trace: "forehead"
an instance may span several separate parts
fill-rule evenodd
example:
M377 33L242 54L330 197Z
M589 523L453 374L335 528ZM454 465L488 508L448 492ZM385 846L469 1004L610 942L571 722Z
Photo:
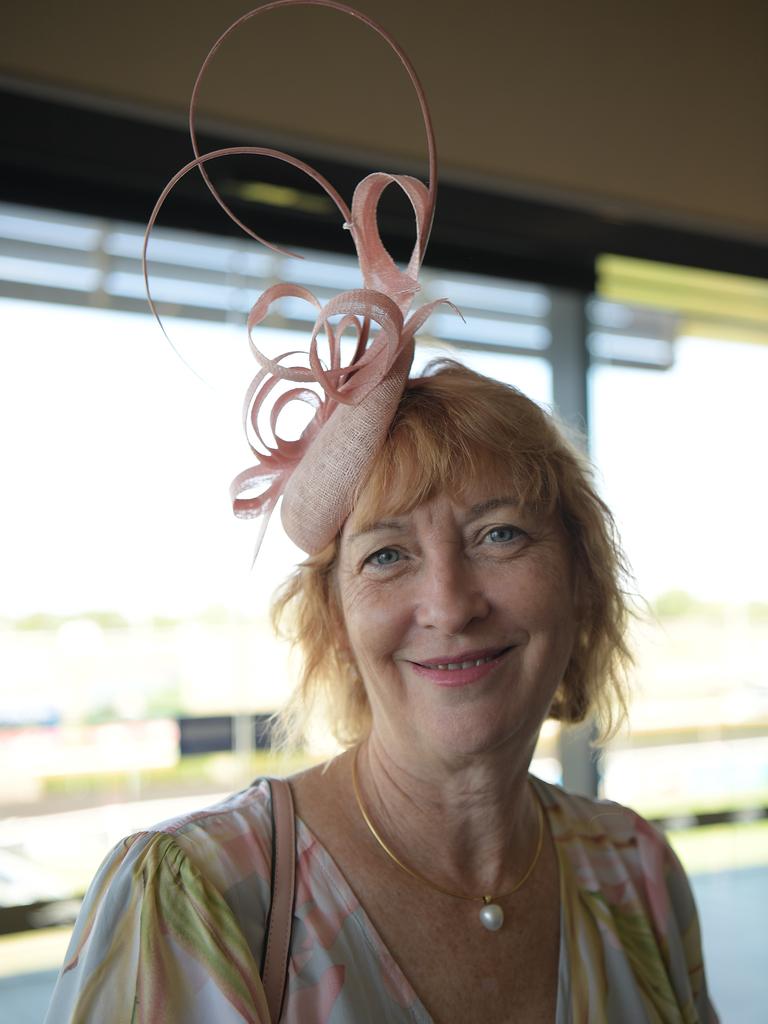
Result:
M487 481L485 485L466 486L457 493L442 491L430 496L422 503L402 508L387 507L389 503L378 509L368 508L364 517L359 510L354 510L348 519L342 532L342 544L354 542L380 531L404 531L414 526L427 526L438 525L443 522L455 522L461 525L494 517L511 518L523 517L529 519L535 514L540 518L551 519L551 511L523 505L515 494L499 485Z
M448 495L458 502L470 505L498 494L507 494L524 501L523 489L516 478L518 474L508 460L495 459L485 453L458 465L435 465L412 457L397 458L375 469L357 496L352 513L358 519L378 518L383 515L402 515L441 495Z
M522 443L510 444L500 437L497 443L482 443L459 432L449 430L445 423L443 431L407 429L408 423L401 423L377 454L368 476L357 493L346 533L369 528L371 524L408 515L421 506L443 495L467 507L498 497L509 497L522 509L551 513L558 504L558 479L551 457L535 445Z

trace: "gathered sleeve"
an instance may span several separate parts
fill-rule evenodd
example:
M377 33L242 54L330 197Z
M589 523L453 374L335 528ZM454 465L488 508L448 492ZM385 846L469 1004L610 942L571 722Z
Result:
M163 831L136 834L120 843L105 860L87 892L44 1024L178 1024L271 1024L256 960L232 911L215 885L202 876L175 836Z
M681 862L664 835L639 815L634 816L645 903L649 908L653 929L667 961L669 976L682 1006L695 1008L695 1016L691 1012L689 1017L705 1024L719 1024L719 1018L709 998L704 968L700 924L691 886Z

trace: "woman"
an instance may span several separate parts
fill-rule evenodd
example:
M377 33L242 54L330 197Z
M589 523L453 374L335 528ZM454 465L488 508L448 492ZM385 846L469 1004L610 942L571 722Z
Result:
M289 891L281 815L266 779L214 807L128 838L109 856L89 890L47 1018L50 1024L268 1023L453 1022L715 1022L708 1000L696 914L685 875L668 845L647 823L626 808L570 795L527 774L543 720L580 721L595 712L608 727L628 659L622 565L609 512L594 492L588 467L547 415L517 391L447 361L408 381L415 331L432 307L423 307L405 321L431 221L434 192L411 179L375 175L361 183L349 211L335 195L360 257L365 287L330 301L318 315L308 369L256 352L261 368L247 394L246 419L257 434L260 415L280 379L301 383L288 397L313 403L318 411L301 438L258 449L258 464L234 481L236 512L267 515L280 496L285 529L309 555L277 596L276 618L288 622L304 657L302 685L282 719L286 732L296 736L314 704L323 703L345 753L289 780L295 808L295 894L284 922L277 910ZM391 180L407 191L417 216L417 244L407 270L398 270L380 243L375 218L378 195ZM274 1001L274 923L286 925L287 971ZM257 324L276 297L307 292L278 285L257 302L248 323ZM340 333L351 326L358 332L353 363L340 365ZM330 350L324 370L314 347L323 330ZM321 398L308 395L308 380L322 386Z
M592 488L581 460L536 405L512 389L449 362L408 383L393 424L338 538L299 568L279 597L279 610L291 609L305 656L304 690L294 705L304 708L325 689L339 734L354 744L345 754L290 780L297 812L297 879L288 986L281 1020L292 1022L427 1021L711 1021L695 912L684 873L665 841L644 820L620 806L571 796L526 774L540 727L547 715L571 721L607 704L626 654L622 639L625 614L609 515ZM268 786L258 783L220 806L127 839L106 862L89 893L48 1021L268 1021L258 974L271 889L272 837Z

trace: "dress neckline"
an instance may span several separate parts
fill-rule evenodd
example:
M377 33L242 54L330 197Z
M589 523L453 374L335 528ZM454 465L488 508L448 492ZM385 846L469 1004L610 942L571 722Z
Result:
M353 919L363 938L376 956L385 966L395 987L410 996L410 1009L418 1024L433 1024L433 1019L423 1004L408 978L378 932L367 912L330 853L301 818L296 815L296 831L297 853L312 847L320 854L320 860L327 882L332 886L343 905L358 908ZM560 930L558 951L557 988L555 1024L567 1024L571 1018L565 1014L570 1002L568 991L568 952L566 943L567 923L565 918L567 902L563 897L563 887L565 883L563 856L553 825L551 813L552 801L547 792L549 786L531 774L530 779L543 810L545 825L553 842L557 860L560 895Z

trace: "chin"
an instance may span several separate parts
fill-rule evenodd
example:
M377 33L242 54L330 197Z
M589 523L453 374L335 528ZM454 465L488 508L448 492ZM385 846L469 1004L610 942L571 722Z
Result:
M498 720L487 716L478 721L468 721L467 714L455 713L449 716L435 716L427 728L420 730L423 744L446 759L488 756L496 756L504 752L517 759L526 752L531 756L537 739L540 723L519 723L505 725Z

